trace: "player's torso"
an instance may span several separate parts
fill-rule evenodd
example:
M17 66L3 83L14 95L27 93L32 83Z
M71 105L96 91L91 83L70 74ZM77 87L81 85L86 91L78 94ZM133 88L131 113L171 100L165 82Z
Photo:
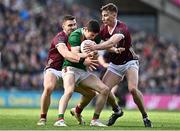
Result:
M125 38L120 41L117 45L114 46L118 48L121 47L125 48L127 49L120 54L113 53L109 52L108 55L110 62L112 62L112 63L117 65L124 64L133 59L132 53L129 50L130 45L131 47L131 38L128 30L125 24L119 21L117 21L117 24L112 33L112 34L109 33L108 28L108 27L103 25L101 28L100 34L101 38L105 41L109 39L113 34L120 33L124 34Z
M65 45L68 41L68 36L62 31L63 32L59 32L53 39L51 43L51 46L48 53L48 57L47 62L46 69L49 68L53 68L57 70L61 70L62 68L62 67L64 60L63 56L59 53L56 47L57 44L60 43L65 43Z

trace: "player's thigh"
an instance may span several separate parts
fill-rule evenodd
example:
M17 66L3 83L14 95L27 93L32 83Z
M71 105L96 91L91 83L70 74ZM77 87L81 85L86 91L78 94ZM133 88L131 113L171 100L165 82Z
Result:
M83 95L84 96L90 96L94 95L95 96L96 95L96 91L92 89L87 86L77 86L79 87L75 87L75 92L77 92Z
M63 80L63 85L66 92L73 92L75 87L75 77L73 73L68 73L64 75Z
M129 89L133 88L137 88L138 84L138 70L134 68L130 68L126 71L126 75L128 83L128 87Z
M98 92L100 92L107 88L108 88L99 78L94 75L91 75L89 76L85 79L81 81L79 85L82 86L86 86Z
M56 74L55 76L52 72L48 71L44 73L44 81L43 82L44 88L51 88L53 90L54 89L56 85L57 79Z
M121 81L122 77L121 77L118 75L109 70L107 70L102 79L103 83L109 87L111 89Z

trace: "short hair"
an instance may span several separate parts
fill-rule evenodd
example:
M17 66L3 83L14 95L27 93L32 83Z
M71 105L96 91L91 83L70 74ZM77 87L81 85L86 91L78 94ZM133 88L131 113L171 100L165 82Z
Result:
M65 15L63 18L63 22L62 20L63 23L68 20L74 20L76 18L74 16L70 15Z
M114 12L118 13L118 9L116 5L112 3L109 3L107 4L103 6L102 5L101 11L107 11Z
M100 29L100 26L97 20L90 20L87 24L87 26L86 26L88 30L89 31L95 33L99 33Z

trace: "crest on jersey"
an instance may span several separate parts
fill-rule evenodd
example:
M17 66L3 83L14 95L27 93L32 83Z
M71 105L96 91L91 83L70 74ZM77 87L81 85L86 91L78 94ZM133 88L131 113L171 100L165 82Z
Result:
M59 36L58 39L58 43L65 43L65 41L66 41L64 36Z

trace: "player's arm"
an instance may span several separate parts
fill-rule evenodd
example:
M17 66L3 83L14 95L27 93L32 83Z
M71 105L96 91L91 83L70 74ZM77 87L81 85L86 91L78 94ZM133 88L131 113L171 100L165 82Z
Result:
M116 53L119 54L124 51L125 51L125 48L121 47L118 48L114 47L110 47L112 48L108 48L107 51L110 52Z
M68 40L70 45L71 45L71 51L76 54L82 57L85 57L84 56L84 54L80 53L80 45L79 47L81 40L80 42L80 37L78 35L74 34L75 35L71 35ZM89 66L87 67L91 70L97 69L96 68L98 65L98 61L97 60L93 60L88 57L84 58L83 59L83 61L80 62L82 63L87 66ZM82 58L80 59L82 60Z
M75 54L82 58L84 58L91 57L95 55L95 52L87 53L80 53L80 46L74 46L76 47L71 47L71 51Z
M89 52L97 50L110 50L108 49L112 50L109 48L111 48L115 45L122 39L124 38L124 35L120 33L116 33L118 34L113 34L115 35L111 36L109 40L99 43L101 44L93 45L89 45L91 44L85 45L84 50L87 50L85 51Z
M68 50L67 45L66 47L65 43L60 43L56 45L56 47L60 54L66 59L72 62L78 63L81 57Z
M129 50L132 54L134 59L139 59L139 55L135 53L134 49L131 47L130 46Z
M124 38L124 35L120 33L116 34L114 34L114 35L110 37L110 39L102 43L95 45L94 44L93 50L105 50L110 48L117 44L120 40Z
M88 68L92 71L97 69L98 68L95 68L99 66L98 61L99 60L94 60L89 57L85 57L87 58L84 58L84 60L83 64L87 66L88 66ZM83 57L84 53L80 53L79 51L80 49L79 48L81 47L78 46L74 46L76 47L71 47L71 50L72 52L81 56L81 59Z
M79 56L83 58L89 57L88 56L88 54L86 53L80 53L80 46L75 46L77 47L71 47L71 50Z
M72 52L68 50L67 45L66 47L65 43L58 43L56 47L61 55L66 59L72 62L79 63L83 63L85 65L89 66L89 68L91 71L95 70L98 65L98 61L96 60L91 60L91 59L87 57L88 58L84 58L83 56L81 57L76 54L76 52L78 52L77 50L79 49L74 47L72 48Z
M80 47L81 39L79 34L77 33L73 33L69 36L68 41L71 46L71 50L72 52L80 57L85 58L87 57L87 54L83 53L80 53Z
M80 51L80 46L75 46L77 47L71 47L71 52L76 55L77 55L82 58L86 58L87 57L91 55L86 53L82 53L78 52Z

